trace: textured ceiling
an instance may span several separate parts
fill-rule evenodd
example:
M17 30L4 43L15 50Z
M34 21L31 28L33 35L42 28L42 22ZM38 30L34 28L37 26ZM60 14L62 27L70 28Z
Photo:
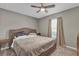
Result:
M65 10L79 6L79 4L77 3L54 3L56 5L55 8L50 8L46 9L48 10L48 13L42 12L36 13L36 11L40 9L36 8L33 8L29 6L32 5L40 6L40 4L38 3L2 3L1 5L0 3L0 8L6 9L12 11L26 15L31 16L37 18L41 18L47 16L51 14L57 13ZM46 4L43 5L49 5L53 4L53 3L50 3Z

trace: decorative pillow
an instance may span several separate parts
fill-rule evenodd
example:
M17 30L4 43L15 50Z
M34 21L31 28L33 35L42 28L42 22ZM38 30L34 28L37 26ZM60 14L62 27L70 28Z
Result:
M29 35L23 31L22 32L18 32L16 33L16 37L20 36Z
M29 35L27 36L32 37L37 37L37 34L35 33L29 33Z
M29 33L29 35L38 35L35 33Z

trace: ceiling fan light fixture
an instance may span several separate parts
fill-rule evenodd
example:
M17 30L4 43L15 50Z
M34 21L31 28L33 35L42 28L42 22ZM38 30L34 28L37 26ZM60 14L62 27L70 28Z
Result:
M47 8L54 8L55 6L55 4L44 6L44 4L43 3L39 3L42 5L40 6L31 5L31 7L38 8L40 9L37 11L37 13L42 12L46 12L47 13L48 12Z
M45 11L45 8L41 8L41 11Z

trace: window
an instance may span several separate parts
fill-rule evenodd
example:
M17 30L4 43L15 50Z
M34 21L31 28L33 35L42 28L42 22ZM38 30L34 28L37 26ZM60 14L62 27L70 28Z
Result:
M57 27L57 19L52 19L51 23L51 27L52 33L51 34L52 38L56 39Z

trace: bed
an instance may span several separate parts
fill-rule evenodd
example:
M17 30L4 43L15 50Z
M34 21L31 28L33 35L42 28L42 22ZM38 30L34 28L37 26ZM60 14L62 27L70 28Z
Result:
M36 30L34 29L25 28L22 28L18 29L10 30L9 33L10 42L9 46L11 49L11 45L13 47L14 51L15 51L17 56L35 56L48 55L52 52L54 52L56 48L56 40L55 40L51 38L41 36L35 35L27 35L30 33L34 34L35 32L36 34ZM25 34L28 34L26 35L20 36L17 38L15 38L17 32L18 33L19 33L22 32Z

